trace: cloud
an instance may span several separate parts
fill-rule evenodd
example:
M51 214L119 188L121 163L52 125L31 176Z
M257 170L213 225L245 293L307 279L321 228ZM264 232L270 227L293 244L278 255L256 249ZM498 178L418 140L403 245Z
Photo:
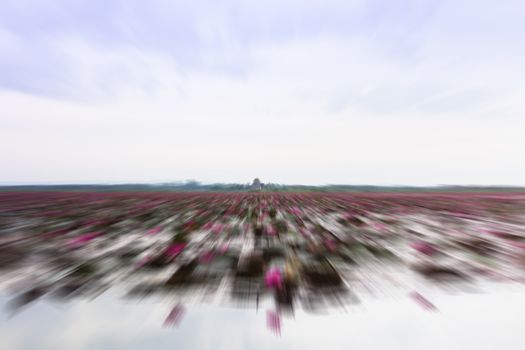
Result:
M231 2L220 5L216 3L130 2L54 2L44 5L23 1L0 4L0 59L0 101L5 111L0 135L5 146L0 151L3 161L1 181L53 181L57 182L158 181L193 178L205 181L248 181L252 178L293 183L339 183L416 184L458 183L523 184L525 146L517 130L523 130L522 50L517 44L524 27L518 23L519 4L497 6L492 17L492 7L447 1L386 4L377 1L289 2Z

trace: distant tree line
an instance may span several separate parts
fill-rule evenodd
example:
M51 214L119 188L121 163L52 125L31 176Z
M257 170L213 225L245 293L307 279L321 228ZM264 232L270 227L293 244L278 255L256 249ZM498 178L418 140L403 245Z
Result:
M110 192L115 191L167 191L204 192L243 192L252 191L252 187L249 183L245 184L235 183L224 183L204 184L193 180L188 181L168 183L150 184L137 183L135 184L75 184L53 185L26 185L0 186L0 191L106 191ZM316 186L304 185L289 185L273 183L265 183L262 191L265 192L520 192L525 191L525 187L507 186L432 186L427 187L407 186L384 186L362 185L346 185L336 184Z

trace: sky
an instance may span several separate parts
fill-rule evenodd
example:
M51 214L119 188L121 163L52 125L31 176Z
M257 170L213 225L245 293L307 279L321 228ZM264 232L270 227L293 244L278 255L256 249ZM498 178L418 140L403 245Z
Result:
M57 1L0 0L0 184L161 182L193 179L205 182L249 182L257 176L264 182L318 184L433 185L444 184L525 185L525 23L523 19L525 4L521 1L447 0L407 1L368 0L162 1L67 0Z

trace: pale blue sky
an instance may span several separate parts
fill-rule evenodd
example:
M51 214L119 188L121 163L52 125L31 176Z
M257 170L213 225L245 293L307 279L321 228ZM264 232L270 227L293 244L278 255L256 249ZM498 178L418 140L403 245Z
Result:
M334 183L405 184L525 184L525 107L524 96L525 25L522 19L525 7L521 1L380 1L376 0L280 1L46 1L4 0L0 2L0 103L2 107L0 135L0 183L168 181L194 178L207 182L246 182L257 176L264 181L313 184Z

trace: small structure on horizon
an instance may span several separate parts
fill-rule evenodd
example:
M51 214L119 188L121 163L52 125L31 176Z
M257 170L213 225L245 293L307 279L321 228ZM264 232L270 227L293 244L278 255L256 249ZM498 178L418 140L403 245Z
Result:
M252 183L251 188L251 190L257 191L261 191L264 185L261 182L258 178L255 178Z

